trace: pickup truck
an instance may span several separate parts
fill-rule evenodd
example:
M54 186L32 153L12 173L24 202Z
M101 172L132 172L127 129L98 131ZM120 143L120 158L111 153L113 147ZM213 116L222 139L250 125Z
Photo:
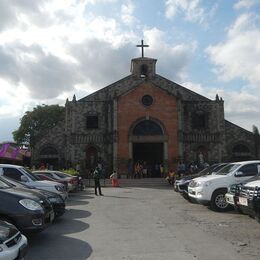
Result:
M188 189L188 193L190 197L194 199L198 202L205 205L209 205L213 210L220 211L225 211L230 209L230 204L228 204L226 200L225 195L229 186L233 184L237 184L249 179L256 175L260 174L260 159L255 161L246 161L230 163L223 168L214 175L209 175L196 178L192 180L189 184Z

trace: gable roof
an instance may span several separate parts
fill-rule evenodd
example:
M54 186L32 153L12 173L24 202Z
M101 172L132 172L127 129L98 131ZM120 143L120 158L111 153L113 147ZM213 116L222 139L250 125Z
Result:
M129 75L101 89L100 89L93 93L83 98L78 100L77 102L85 102L89 101L108 100L112 97L120 96L134 89L144 82L150 82L154 85L162 89L175 96L181 96L182 100L187 101L211 101L211 100L203 96L176 83L157 74L153 77L148 79L146 78L139 78L132 75Z

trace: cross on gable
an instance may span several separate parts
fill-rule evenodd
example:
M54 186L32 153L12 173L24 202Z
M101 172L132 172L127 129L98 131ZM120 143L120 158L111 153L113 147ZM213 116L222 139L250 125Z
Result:
M149 47L149 45L145 45L143 44L143 40L141 40L141 45L136 45L136 47L141 47L142 49L141 48L142 53L142 57L144 57L144 47Z

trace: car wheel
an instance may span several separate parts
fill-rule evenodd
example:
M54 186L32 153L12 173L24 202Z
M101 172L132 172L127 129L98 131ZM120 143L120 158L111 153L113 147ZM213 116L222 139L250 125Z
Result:
M215 210L216 211L223 212L231 209L231 207L227 202L225 198L226 189L221 189L216 191L215 191L212 196L210 205L211 209Z

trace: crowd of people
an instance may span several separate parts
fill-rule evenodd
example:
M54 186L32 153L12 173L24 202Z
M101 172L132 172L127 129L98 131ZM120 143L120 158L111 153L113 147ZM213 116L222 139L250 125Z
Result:
M174 170L170 169L166 177L166 180L172 185L173 185L175 180L180 178L186 175L189 175L194 174L205 168L209 166L209 164L205 162L192 162L188 164L186 164L182 161L180 161L177 166L177 168L176 173Z
M136 161L133 166L133 170L129 172L130 178L138 179L139 178L149 178L153 176L160 177L164 177L164 169L163 164L156 163L152 165L147 163L146 161Z

